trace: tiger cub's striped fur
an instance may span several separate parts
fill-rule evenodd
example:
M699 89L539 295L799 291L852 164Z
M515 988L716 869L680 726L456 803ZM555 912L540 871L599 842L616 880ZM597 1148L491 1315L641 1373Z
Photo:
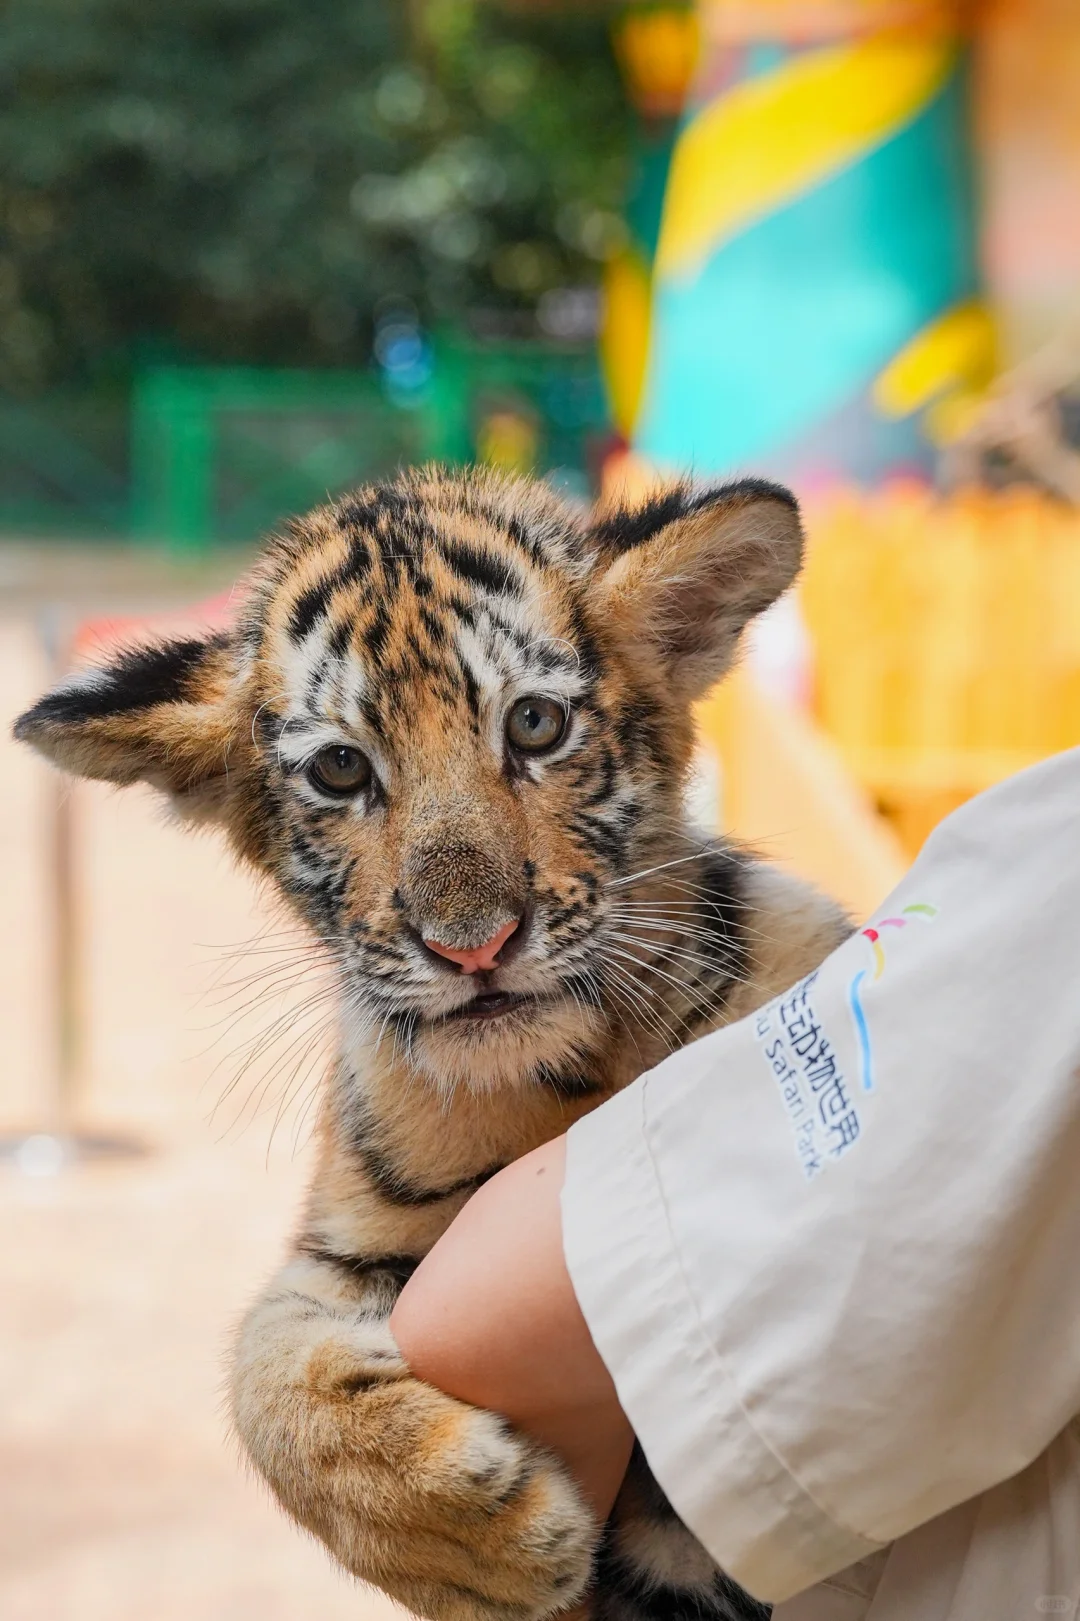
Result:
M691 706L729 667L741 629L794 579L802 552L797 507L788 492L754 480L706 490L678 484L638 506L581 519L541 484L428 468L314 511L267 548L233 632L134 649L57 687L18 722L17 733L68 770L121 783L149 780L190 818L219 820L240 857L268 876L323 943L340 983L340 1042L323 1098L318 1168L291 1256L245 1318L231 1373L235 1421L248 1453L286 1508L350 1569L436 1621L534 1621L588 1594L596 1617L755 1616L762 1608L724 1577L669 1509L639 1456L603 1536L560 1466L494 1416L459 1404L409 1376L386 1321L402 1282L486 1175L565 1128L682 1043L749 1011L819 960L845 932L842 919L820 895L685 824L682 797L692 752Z

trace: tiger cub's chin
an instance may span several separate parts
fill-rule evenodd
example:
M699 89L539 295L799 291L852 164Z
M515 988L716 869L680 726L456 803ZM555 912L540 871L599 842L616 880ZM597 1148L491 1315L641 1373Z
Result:
M446 1018L418 1023L411 1038L410 1058L417 1071L439 1087L462 1087L483 1093L508 1088L547 1087L567 1097L582 1096L599 1089L591 1076L593 1051L602 1039L606 1022L601 1010L557 992L550 996L524 998L493 1016Z

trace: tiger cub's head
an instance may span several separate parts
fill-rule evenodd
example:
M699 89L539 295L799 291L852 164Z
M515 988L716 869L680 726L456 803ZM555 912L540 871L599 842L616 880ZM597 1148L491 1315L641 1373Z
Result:
M342 979L353 1041L390 1023L405 1031L412 1063L441 1083L491 1084L524 1077L597 1037L604 1026L612 884L684 850L681 799L693 744L691 707L730 665L741 629L794 579L801 557L797 504L785 490L753 480L707 489L679 483L636 506L580 518L543 484L426 468L317 509L272 542L251 580L233 631L133 648L66 681L20 718L15 732L67 771L123 784L145 779L193 818L220 820L239 854L269 876L326 945Z

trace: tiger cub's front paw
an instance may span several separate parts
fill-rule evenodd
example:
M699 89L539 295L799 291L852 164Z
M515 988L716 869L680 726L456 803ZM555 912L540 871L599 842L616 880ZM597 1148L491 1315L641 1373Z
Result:
M494 1415L455 1401L409 1375L384 1326L368 1323L321 1339L295 1357L286 1379L272 1359L240 1358L234 1382L235 1420L250 1455L290 1513L322 1539L345 1567L432 1621L542 1621L574 1603L587 1588L599 1529L573 1481L558 1461Z
M572 1605L584 1594L590 1579L599 1531L579 1491L561 1463L491 1414L466 1407L454 1446L436 1462L427 1499L429 1507L439 1503L443 1534L457 1542L453 1593L430 1591L423 1585L405 1601L437 1621L473 1621L477 1616L498 1616L504 1621L540 1621Z

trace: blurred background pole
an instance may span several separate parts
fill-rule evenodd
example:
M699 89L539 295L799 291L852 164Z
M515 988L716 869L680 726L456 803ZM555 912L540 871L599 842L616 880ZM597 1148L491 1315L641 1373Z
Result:
M49 771L47 780L49 797L48 876L51 919L50 937L50 1019L53 1030L52 1096L46 1104L43 1125L58 1139L71 1130L78 1081L80 1017L78 1004L77 935L74 859L73 781L58 771ZM54 606L43 611L39 618L39 634L48 658L51 685L60 681L70 668L70 631L60 610Z
M48 952L44 1002L51 1035L51 1064L40 1096L38 1118L27 1132L0 1135L0 1161L7 1161L27 1176L48 1177L87 1160L125 1159L143 1154L145 1148L130 1137L87 1131L79 1119L85 1021L82 1004L84 981L82 970L73 780L58 771L46 772L47 811L44 829ZM59 682L70 672L75 642L72 613L54 602L42 609L37 618L38 633L50 669L50 685Z
M700 56L668 176L655 263L648 364L634 444L652 464L717 475L750 465L806 485L820 478L874 482L896 473L928 474L969 397L985 386L994 369L993 326L980 298L968 102L968 56L959 0L699 0Z

